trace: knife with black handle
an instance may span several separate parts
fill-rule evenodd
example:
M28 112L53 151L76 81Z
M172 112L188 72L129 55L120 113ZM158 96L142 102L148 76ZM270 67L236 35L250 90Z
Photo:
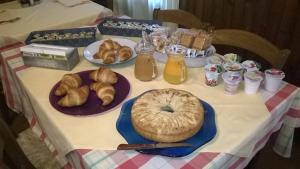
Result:
M153 144L120 144L117 148L117 150L134 150L151 149L165 148L182 147L191 147L192 145L193 144L185 143L157 143Z

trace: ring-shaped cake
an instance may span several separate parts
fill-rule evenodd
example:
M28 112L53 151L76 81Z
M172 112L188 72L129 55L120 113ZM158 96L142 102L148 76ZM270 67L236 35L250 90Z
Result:
M170 89L166 89L152 90L147 92L138 97L132 106L131 119L133 126L137 133L150 140L161 142L178 142L187 139L191 137L198 132L201 127L203 123L204 115L204 110L202 105L197 97L190 93L186 91L169 88Z

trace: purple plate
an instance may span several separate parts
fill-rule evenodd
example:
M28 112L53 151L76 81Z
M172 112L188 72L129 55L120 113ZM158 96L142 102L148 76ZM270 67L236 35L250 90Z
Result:
M63 107L57 104L58 102L63 96L57 96L54 94L55 90L59 87L60 82L56 83L52 89L49 95L49 99L52 106L57 110L65 114L77 116L81 116L92 115L100 113L102 113L115 107L120 104L123 100L125 100L130 90L130 85L127 79L123 76L117 73L116 74L118 78L118 82L117 83L113 85L116 91L114 100L109 104L105 106L102 106L102 102L97 96L95 92L90 90L90 94L89 94L87 102L80 106L70 107L71 108L65 107ZM82 79L83 83L83 85L87 85L90 86L90 84L94 82L93 80L89 79L89 75L93 70L90 70L86 71L78 72L78 73Z

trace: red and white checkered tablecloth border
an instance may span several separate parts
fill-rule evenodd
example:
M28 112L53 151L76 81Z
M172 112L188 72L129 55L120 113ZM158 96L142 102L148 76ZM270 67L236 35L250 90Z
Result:
M219 157L225 155L221 153L204 152L197 155L196 155L192 158L188 160L172 160L172 158L169 159L171 160L165 160L166 165L170 165L174 168L203 168ZM148 168L144 166L151 160L151 159L156 158L156 156L146 155L138 153L133 157L129 159L124 151L118 151L109 156L109 157L113 162L117 168L123 169L130 168L138 168L143 166L143 167ZM266 144L269 138L273 132L279 129L279 127L275 127L270 130L267 134L256 143L253 153L253 156ZM237 157L239 158L234 157L237 159L233 159L230 164L226 164L231 168L237 168L241 166L241 165L246 166L250 159L242 157ZM87 158L84 156L89 156L89 154L93 151L98 151L96 150L87 150L82 149L78 150L75 150L80 157L83 158ZM278 123L280 124L283 122L283 118L284 114L279 119ZM121 162L125 160L119 160L121 159L125 159L123 158L128 159L123 162ZM231 158L234 158L233 154ZM218 164L216 164L211 165L214 166ZM83 168L81 164L81 168ZM168 159L168 157L165 158ZM91 167L90 165L89 168ZM151 168L153 167L148 167Z
M300 118L300 109L292 108L291 107L287 113L287 115L293 118Z

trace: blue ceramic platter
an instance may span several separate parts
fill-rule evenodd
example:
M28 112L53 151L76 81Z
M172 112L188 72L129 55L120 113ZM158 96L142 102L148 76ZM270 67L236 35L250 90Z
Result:
M187 155L191 153L198 148L213 139L216 134L215 115L214 109L207 103L201 100L199 100L203 105L205 112L204 118L204 122L202 128L192 137L181 142L189 143L193 145L192 147L170 148L155 149L143 150L139 150L139 152L147 154L152 154L173 157L179 157ZM136 98L132 98L134 99L129 100L123 104L116 126L118 131L125 139L129 144L135 144L142 143L140 144L157 143L147 139L138 134L134 129L131 122L131 109L134 102Z

